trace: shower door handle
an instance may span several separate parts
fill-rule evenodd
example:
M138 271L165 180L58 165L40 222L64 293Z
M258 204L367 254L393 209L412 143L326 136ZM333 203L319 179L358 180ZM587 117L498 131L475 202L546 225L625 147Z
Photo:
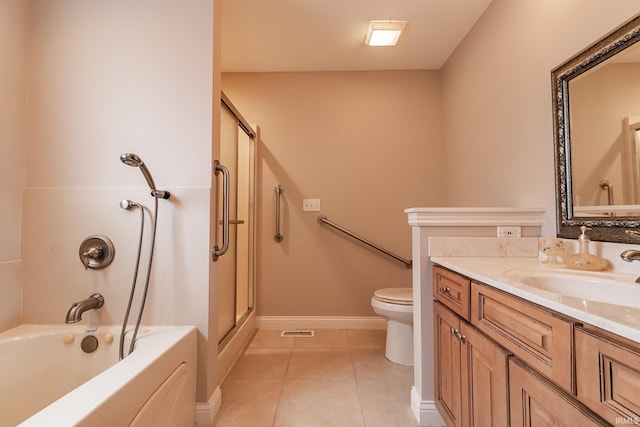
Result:
M226 253L229 247L229 226L230 220L229 216L230 204L230 177L228 169L217 160L214 160L214 172L217 177L221 171L223 179L223 195L222 224L223 228L222 237L222 246L218 247L216 243L212 250L212 259L214 262L218 260L218 258Z

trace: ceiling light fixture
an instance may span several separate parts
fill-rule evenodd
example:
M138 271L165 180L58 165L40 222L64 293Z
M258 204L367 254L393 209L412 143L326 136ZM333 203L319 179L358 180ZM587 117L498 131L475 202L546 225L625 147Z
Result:
M408 21L388 20L373 20L369 22L365 39L365 44L369 46L395 46L402 32L406 26Z

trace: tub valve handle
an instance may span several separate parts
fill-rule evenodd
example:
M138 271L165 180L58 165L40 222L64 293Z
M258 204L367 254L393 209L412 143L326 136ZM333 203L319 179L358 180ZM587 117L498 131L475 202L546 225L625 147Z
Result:
M86 238L80 245L79 254L80 259L85 269L101 269L109 265L112 261L114 257L115 251L113 244L110 239L103 235L93 235Z
M89 265L90 259L97 260L101 257L103 256L103 251L102 247L96 246L90 248L82 254L83 259L83 263L85 267L85 269L89 269Z

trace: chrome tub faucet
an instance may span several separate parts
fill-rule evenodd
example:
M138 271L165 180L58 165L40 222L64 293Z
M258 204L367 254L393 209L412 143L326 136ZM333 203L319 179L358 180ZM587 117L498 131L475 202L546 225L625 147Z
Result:
M72 323L76 323L82 320L82 314L88 310L97 309L104 305L104 300L103 296L97 293L93 293L89 298L78 302L73 303L66 316L65 322L69 324Z

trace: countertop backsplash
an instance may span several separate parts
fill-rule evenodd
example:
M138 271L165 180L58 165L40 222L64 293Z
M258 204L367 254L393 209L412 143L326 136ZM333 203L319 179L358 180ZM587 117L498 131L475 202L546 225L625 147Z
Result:
M538 257L538 237L522 237L518 238L514 237L503 238L493 237L429 237L429 255L443 257L524 257Z
M429 237L429 256L434 257L492 257L521 258L538 257L541 262L547 258L542 254L538 251L538 237L510 237L506 238L490 237ZM636 245L624 243L615 243L595 241L590 241L590 253L606 258L610 266L604 271L612 271L618 273L625 273L640 276L640 262L627 262L620 259L620 254L627 249L635 249L640 250L640 243ZM562 239L565 245L567 255L577 253L579 249L579 242L575 239Z

